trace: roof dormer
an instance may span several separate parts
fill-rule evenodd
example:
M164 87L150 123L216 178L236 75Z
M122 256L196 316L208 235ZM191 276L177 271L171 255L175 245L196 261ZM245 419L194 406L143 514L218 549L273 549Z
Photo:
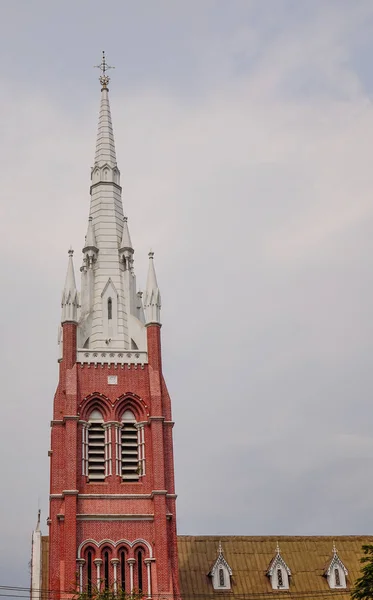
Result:
M324 575L327 579L330 589L346 589L347 585L347 581L348 571L338 554L335 544L333 542L333 553L332 558L327 567L324 573Z
M221 542L219 542L218 551L218 555L208 575L210 576L212 581L213 589L217 591L225 591L231 589L231 584L232 570L224 557Z
M281 555L279 546L277 543L276 553L269 566L267 573L271 583L272 589L279 590L288 590L290 581L291 571L290 569Z

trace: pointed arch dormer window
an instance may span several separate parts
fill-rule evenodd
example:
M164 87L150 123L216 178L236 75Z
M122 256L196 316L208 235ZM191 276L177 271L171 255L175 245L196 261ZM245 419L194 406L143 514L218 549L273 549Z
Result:
M348 571L338 554L335 544L333 544L332 557L325 570L324 575L326 578L331 589L347 589L347 581Z
M229 590L231 589L231 584L232 570L229 565L224 556L221 543L219 543L218 551L218 555L209 573L208 574L212 581L213 589L218 591Z
M291 573L291 571L281 554L279 546L277 543L276 551L275 555L270 564L267 571L267 575L269 578L271 583L272 589L279 590L288 590L289 588Z

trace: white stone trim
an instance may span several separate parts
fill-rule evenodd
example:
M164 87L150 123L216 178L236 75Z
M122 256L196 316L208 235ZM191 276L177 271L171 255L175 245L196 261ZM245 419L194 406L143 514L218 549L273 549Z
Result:
M130 593L132 594L134 588L134 584L133 569L135 563L135 559L134 558L130 558L126 560L128 564L130 569Z
M99 548L106 544L115 548L121 544L126 545L131 548L137 544L141 544L145 545L148 549L150 558L153 558L153 553L151 544L143 538L138 538L131 542L126 539L121 539L115 542L110 539L104 539L99 542L92 539L86 539L80 544L78 548L77 557L80 558L81 556L81 552L84 546L89 545L93 545Z
M78 497L80 499L116 499L114 500L123 499L152 499L153 495L151 494L79 494ZM50 497L62 498L63 497L60 493L55 495L51 495Z
M85 514L77 514L76 517L77 521L139 521L154 521L154 514L99 514Z
M88 476L88 431L89 425L88 423L84 423L82 427L82 475L84 476Z
M77 349L77 362L81 364L105 364L124 365L126 364L143 365L148 363L148 352L137 350L133 351L123 350L124 351L110 350L97 350Z

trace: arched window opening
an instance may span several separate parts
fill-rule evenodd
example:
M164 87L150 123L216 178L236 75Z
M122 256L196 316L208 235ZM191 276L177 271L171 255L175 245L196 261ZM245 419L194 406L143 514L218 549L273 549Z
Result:
M105 431L103 425L103 418L101 412L96 409L91 412L89 417L88 436L88 475L89 481L103 481L105 478Z
M277 570L277 574L278 588L283 587L283 577L282 570L283 569L279 568Z
M122 417L121 440L121 455L122 475L122 479L126 481L138 481L140 473L140 469L138 439L138 433L135 416L131 410L126 410Z
M104 572L104 588L106 591L109 590L109 553L106 549L103 554Z
M125 592L126 590L126 554L125 550L121 550L120 553L119 557L120 563L120 588L121 592Z
M143 552L140 548L137 553L137 561L138 581L138 591L142 593L143 587Z
M112 299L110 298L108 298L107 304L108 316L108 320L112 320Z
M336 587L337 587L341 586L341 582L339 570L338 568L335 568L334 572L335 576L335 583Z
M87 594L90 599L92 596L92 565L93 559L91 550L88 550L87 555Z
M224 587L225 587L225 581L224 570L225 569L221 568L219 570L219 586Z

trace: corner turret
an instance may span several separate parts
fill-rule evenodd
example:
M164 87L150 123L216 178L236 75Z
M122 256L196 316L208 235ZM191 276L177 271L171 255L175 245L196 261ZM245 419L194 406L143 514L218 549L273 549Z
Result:
M73 261L73 251L71 247L68 253L69 257L68 261L68 265L64 289L62 295L61 307L62 307L61 323L69 322L78 323L78 309L79 305L78 298L78 294L76 286Z
M144 306L147 325L152 324L156 324L161 325L160 315L161 303L161 298L156 276L154 264L154 252L150 251L148 255L149 257L149 263L147 281L146 289L144 297Z

